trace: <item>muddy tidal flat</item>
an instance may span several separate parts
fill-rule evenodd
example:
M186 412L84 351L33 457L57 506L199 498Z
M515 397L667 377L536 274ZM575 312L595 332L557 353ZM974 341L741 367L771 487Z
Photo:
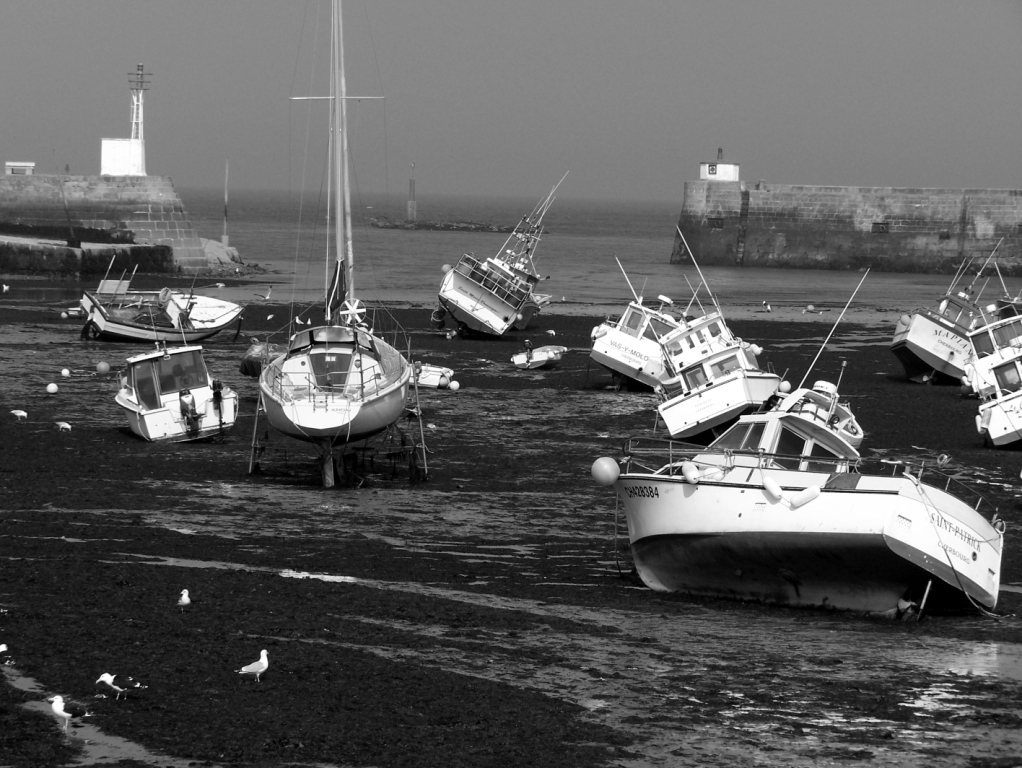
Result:
M959 478L982 489L1008 524L998 615L930 616L907 622L653 593L635 578L612 492L595 486L588 472L596 457L619 456L624 437L653 434L656 400L651 392L617 391L588 358L589 336L600 315L544 313L530 330L502 340L464 340L429 328L430 307L393 310L411 337L413 359L454 368L460 391L420 391L429 477L412 482L407 464L378 450L362 453L353 483L324 491L313 449L255 426L257 384L237 371L250 337L266 338L289 308L263 305L247 314L240 337L228 331L203 344L211 371L240 394L241 418L228 436L197 444L151 445L133 436L113 400L123 359L146 347L81 341L76 320L60 318L68 287L37 286L34 298L0 303L0 640L9 650L0 655L0 766L681 766L1022 766L1022 513L1018 492L1022 452L986 449L973 424L977 405L953 388L909 384L889 348L897 313L841 325L808 378L836 381L847 360L840 388L866 432L863 455L929 461L945 453ZM730 323L737 334L764 347L762 361L798 384L837 317L785 319L749 311ZM509 363L525 339L569 347L559 368L523 373ZM91 714L64 735L45 698L57 694L85 705ZM96 679L104 672L137 678L147 686L119 699ZM271 665L259 682L236 673L266 648ZM249 474L253 437L259 441L258 473ZM401 423L406 439L418 440L418 422ZM193 603L177 607L183 588Z

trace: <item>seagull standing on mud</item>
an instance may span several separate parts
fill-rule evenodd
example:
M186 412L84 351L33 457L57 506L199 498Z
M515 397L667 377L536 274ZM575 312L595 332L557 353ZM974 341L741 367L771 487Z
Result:
M178 600L177 604L181 609L182 611L191 604L191 600L189 596L189 589L183 589Z
M260 660L247 665L238 670L238 674L247 675L253 675L258 683L260 680L261 674L265 673L269 666L268 653L265 649L260 652Z
M15 409L10 411L11 414L15 416L17 420L22 420L27 418L27 412L19 409Z
M130 677L122 677L121 681L115 683L115 679L119 676L108 673L104 673L96 680L96 684L104 683L116 692L115 700L120 699L122 695L126 698L127 691L134 689L143 689L147 687Z

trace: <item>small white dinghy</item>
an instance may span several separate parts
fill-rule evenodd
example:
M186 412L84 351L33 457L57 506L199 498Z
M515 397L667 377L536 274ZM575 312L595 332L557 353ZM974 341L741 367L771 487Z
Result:
M225 433L234 426L237 415L238 394L210 376L203 359L201 346L170 347L127 358L127 369L121 380L121 385L116 397L117 404L126 412L132 432L148 441L177 442L197 440Z
M449 389L456 392L459 388L459 383L453 379L454 373L453 369L426 363L417 362L413 365L415 369L414 378L415 384L420 387L436 389Z
M511 357L511 362L519 369L527 370L548 367L552 367L560 362L567 348L563 346L547 345L533 350L531 342L525 341L525 350Z

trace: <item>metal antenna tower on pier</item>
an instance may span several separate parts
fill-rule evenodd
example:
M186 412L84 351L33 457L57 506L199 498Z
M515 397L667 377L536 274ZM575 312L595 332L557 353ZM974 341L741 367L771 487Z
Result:
M132 126L131 139L144 141L144 113L143 108L145 92L148 88L151 81L151 74L144 72L143 64L139 63L135 72L129 74L129 82L132 94L131 122ZM145 175L144 143L141 161L141 173Z

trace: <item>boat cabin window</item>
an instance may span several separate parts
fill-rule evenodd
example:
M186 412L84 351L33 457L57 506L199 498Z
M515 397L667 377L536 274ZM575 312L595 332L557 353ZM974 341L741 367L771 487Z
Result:
M805 451L807 439L788 428L782 426L775 451L778 455L775 459L776 463L787 469L797 469L801 462L801 457Z
M711 338L718 338L721 334L721 330L719 324L716 322L711 322L707 328L708 333Z
M753 423L738 423L725 432L720 438L713 442L712 447L716 449L727 450L738 450L757 451L765 428L765 422L755 422Z
M682 375L688 388L695 389L704 385L707 381L707 376L701 365L698 365L682 372Z
M346 385L349 371L351 366L352 352L348 350L314 353L309 355L309 360L316 386L322 389L343 389Z
M658 341L673 329L673 326L658 318L650 317L646 330L644 332L644 337L653 341Z
M639 337L639 330L643 321L644 314L640 311L629 308L622 319L620 326L622 331L632 336Z
M713 378L717 378L725 375L741 367L738 362L736 355L730 355L727 357L716 361L710 364L710 368Z
M971 309L954 300L944 299L940 305L940 314L947 318L956 324L968 325L969 319L974 315Z
M200 349L174 354L172 357L156 358L160 392L165 395L183 390L204 386L208 383L206 370Z
M131 385L140 403L148 409L156 409L162 405L158 394L151 359L131 367Z
M1022 381L1014 360L1006 364L995 368L994 371L998 386L1001 390L1009 392L1015 392L1022 388Z
M973 348L978 358L984 357L992 353L994 349L993 342L988 332L984 331L971 337Z
M993 328L992 332L996 348L1003 348L1018 345L1020 339L1022 339L1022 317L1019 320L1010 322Z
M835 460L840 458L837 453L824 446L819 443L814 443L809 454L809 460L805 462L804 468L806 471L835 472Z

